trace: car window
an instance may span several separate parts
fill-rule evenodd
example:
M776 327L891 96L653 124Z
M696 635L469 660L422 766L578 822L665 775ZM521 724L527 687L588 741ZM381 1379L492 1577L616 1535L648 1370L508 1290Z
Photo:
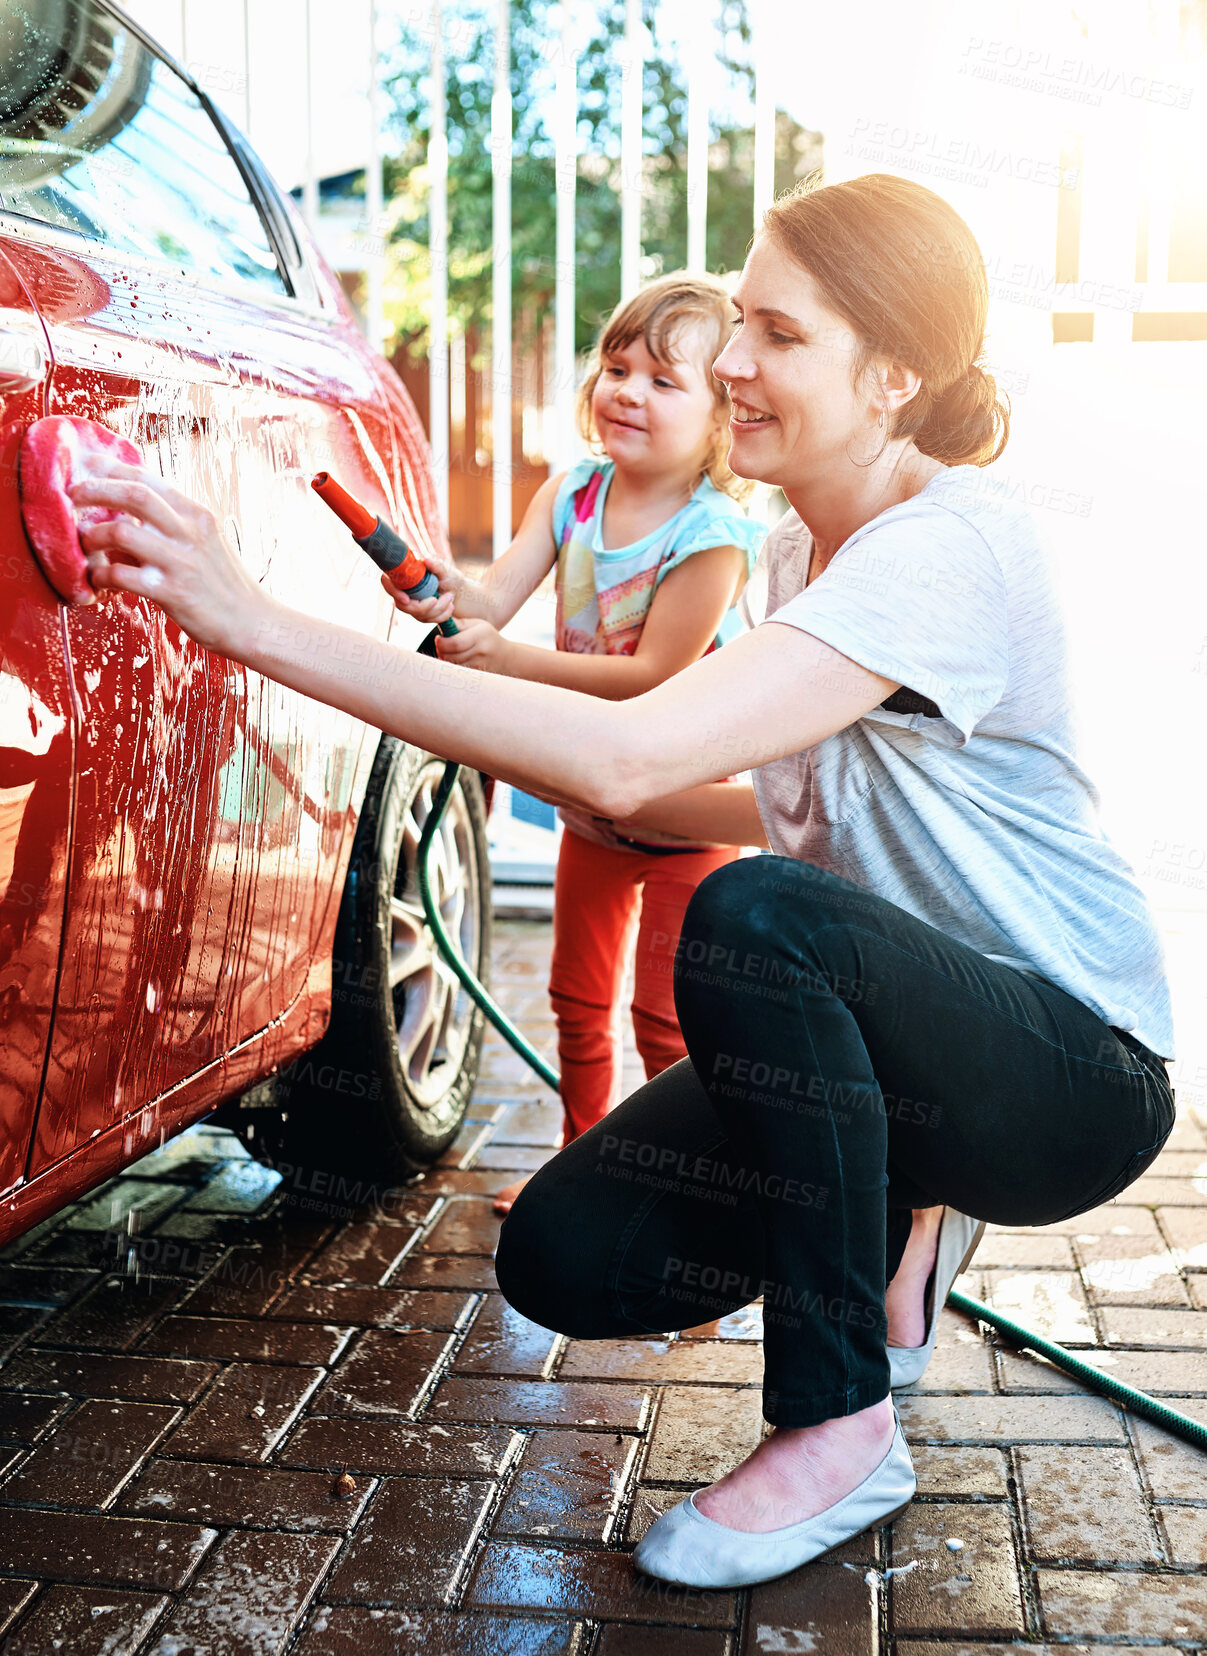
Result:
M215 117L231 147L238 153L245 172L253 178L256 184L261 211L269 222L278 255L283 264L287 281L295 297L315 302L316 292L313 275L303 255L293 221L288 210L289 203L268 173L260 157L251 150L242 134L233 127L221 110L216 109Z
M199 277L285 292L285 286L268 234L239 169L206 109L180 76L94 0L6 0L0 8L0 202L7 211L102 242L115 250L170 263Z

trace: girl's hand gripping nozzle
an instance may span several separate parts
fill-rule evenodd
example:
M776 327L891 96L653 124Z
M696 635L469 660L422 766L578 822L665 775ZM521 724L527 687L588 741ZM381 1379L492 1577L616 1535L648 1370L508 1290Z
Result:
M371 513L325 471L314 475L311 486L347 527L358 544L388 576L391 582L413 599L424 599L438 596L439 580L409 549L404 541L389 524ZM454 636L459 630L452 618L439 624L439 632L445 636Z

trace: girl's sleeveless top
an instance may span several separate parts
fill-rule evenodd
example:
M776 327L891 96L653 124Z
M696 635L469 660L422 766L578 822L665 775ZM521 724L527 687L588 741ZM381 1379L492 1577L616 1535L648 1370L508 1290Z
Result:
M750 575L767 528L751 520L736 502L703 478L686 505L648 535L626 547L604 548L601 533L603 511L614 470L611 460L587 459L569 470L554 501L553 530L559 550L556 577L556 648L574 653L628 655L635 653L650 606L663 579L698 552L722 545L737 545L744 553ZM565 827L596 843L645 851L697 850L698 845L644 831L640 841L620 834L609 821L575 808L559 809ZM736 607L726 614L709 651L744 629Z

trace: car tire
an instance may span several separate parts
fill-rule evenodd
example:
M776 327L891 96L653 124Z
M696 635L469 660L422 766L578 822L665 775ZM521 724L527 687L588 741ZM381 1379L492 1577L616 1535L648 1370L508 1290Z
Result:
M297 1194L325 1195L327 1174L353 1180L365 1199L375 1187L407 1180L431 1165L456 1136L466 1112L480 1063L485 1018L438 952L425 921L417 883L417 845L446 762L385 735L378 749L359 822L341 902L333 958L332 1015L323 1041L220 1114L220 1123L232 1127L254 1158L288 1171L287 1185ZM491 890L484 795L478 774L462 768L431 851L432 885L448 930L481 981L488 977L491 940Z

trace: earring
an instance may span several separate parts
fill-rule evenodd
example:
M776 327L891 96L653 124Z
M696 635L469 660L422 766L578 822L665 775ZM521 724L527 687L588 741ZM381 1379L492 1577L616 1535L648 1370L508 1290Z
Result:
M884 411L882 408L878 416L877 424L878 428L884 427L885 417Z

